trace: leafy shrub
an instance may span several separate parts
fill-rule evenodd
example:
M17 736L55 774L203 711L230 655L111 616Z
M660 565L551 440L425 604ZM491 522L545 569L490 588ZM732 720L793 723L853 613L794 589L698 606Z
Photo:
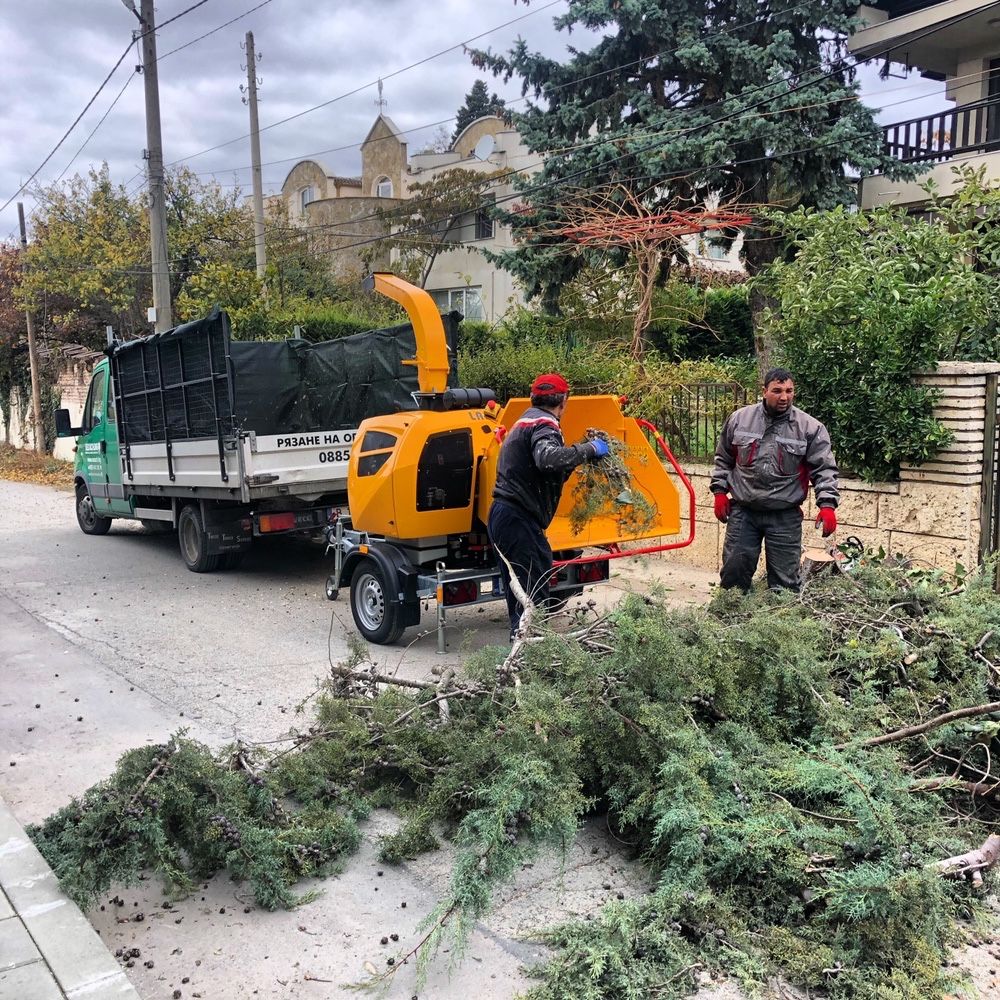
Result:
M763 288L778 301L767 322L783 360L796 376L800 403L828 426L840 462L870 481L897 477L900 464L928 462L949 440L949 433L933 416L934 392L913 384L913 374L944 359L995 356L997 341L984 342L983 331L996 328L998 289L996 278L975 269L965 258L963 239L941 225L910 219L897 210L886 208L861 215L839 209L823 214L801 211L772 220L793 243L795 258L775 263L760 280Z

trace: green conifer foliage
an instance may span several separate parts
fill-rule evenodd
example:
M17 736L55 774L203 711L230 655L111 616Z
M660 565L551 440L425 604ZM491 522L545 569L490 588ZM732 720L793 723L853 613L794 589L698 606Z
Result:
M511 115L530 150L547 155L540 173L517 180L525 197L502 216L522 242L516 249L493 255L493 259L516 275L529 292L555 308L561 287L577 275L587 257L555 232L565 221L561 207L571 190L625 184L655 207L702 203L711 194L725 204L806 206L824 209L856 201L844 165L862 173L900 168L882 152L881 130L861 100L845 46L859 7L854 0L817 0L813 2L738 0L569 0L567 11L554 20L559 31L583 28L603 34L591 48L573 47L563 61L530 51L522 39L505 54L474 50L473 63L508 81L519 80L528 108ZM746 244L745 258L752 274L776 255L779 247L756 232Z
M964 582L885 565L869 556L852 576L817 580L800 594L720 594L708 608L671 610L656 598L631 596L604 619L583 610L565 635L542 626L513 650L488 648L472 656L463 673L417 690L387 685L360 656L335 668L309 728L268 760L239 746L214 755L183 737L126 754L113 776L30 832L68 890L81 902L152 867L178 890L223 867L252 883L259 902L270 907L295 904L294 882L334 864L357 843L356 819L376 805L397 809L404 825L381 845L387 863L414 857L448 838L456 845L450 888L425 924L426 937L407 957L426 962L445 938L456 953L495 895L543 845L566 850L584 816L598 810L648 866L648 893L610 903L596 916L545 932L553 956L538 968L530 1000L628 1000L686 997L704 973L724 973L753 990L773 975L835 1000L926 1000L948 989L946 950L978 907L979 889L941 876L933 863L979 844L997 818L996 782L1000 599L984 576ZM908 737L894 731L971 705L977 712Z

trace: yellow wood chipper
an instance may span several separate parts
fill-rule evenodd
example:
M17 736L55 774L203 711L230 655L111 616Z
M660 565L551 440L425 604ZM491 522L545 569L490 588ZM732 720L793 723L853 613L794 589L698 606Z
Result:
M423 602L436 602L439 652L445 649L446 609L504 599L497 557L487 537L486 526L503 434L530 405L528 399L514 399L500 407L489 389L447 387L451 361L441 316L428 293L389 273L369 276L366 286L404 305L415 333L416 357L403 363L417 367L419 391L413 394L415 408L364 420L350 453L348 472L348 516L341 516L328 530L329 551L334 553L335 567L327 582L327 595L332 601L348 585L353 619L365 639L382 645L396 642L406 627L419 624ZM551 591L553 599L566 601L587 585L609 579L609 559L682 547L694 541L694 495L690 483L650 423L625 415L620 396L571 396L561 422L566 442L583 441L588 428L599 428L622 441L633 493L639 491L655 513L638 535L626 533L619 510L602 511L576 532L570 520L576 471L564 488L562 501L547 536L556 558ZM661 453L687 491L690 504L688 536L680 540L681 518L679 492L661 459Z

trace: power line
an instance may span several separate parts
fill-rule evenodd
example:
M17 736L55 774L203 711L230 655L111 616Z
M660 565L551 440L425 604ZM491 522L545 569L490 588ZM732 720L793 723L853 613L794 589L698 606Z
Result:
M771 100L781 97L786 98L795 93L813 86L836 75L845 69L854 69L892 51L892 46L849 64L845 59L838 59L830 70L815 79L790 87L784 93L714 119L702 125L696 125L676 131L675 135L689 134L706 127L717 126L723 122L737 118ZM497 204L563 185L573 177L579 178L591 170L587 167L565 176L518 191L497 200ZM658 182L689 176L694 173L724 167L728 164L735 166L758 162L767 162L776 158L772 156L763 156L734 162L723 160L697 168L657 178ZM1000 5L1000 0L994 0L984 8L978 8L950 18L941 24L928 29L910 39L911 43L937 33L945 27L959 23L983 11ZM448 220L443 218L436 220L424 221L417 225L402 229L390 235L394 237L420 231ZM654 149L658 143L654 143L628 151L607 161L611 163ZM783 156L801 155L801 153L838 144L844 140L839 138L831 142L786 152ZM359 243L342 246L331 252L340 252L379 241L385 237L367 238ZM782 81L772 81L744 92L739 97L759 91ZM702 112L725 104L724 100L691 111ZM619 141L623 136L606 136L598 144ZM755 139L737 141L736 146ZM516 174L524 171L513 171L508 174ZM579 148L592 144L582 144ZM357 218L351 222L362 221ZM802 72L808 72L816 66Z
M741 117L771 100L783 98L833 77L845 69L853 69L891 51L891 47L872 54L849 65L845 59L838 60L830 70L816 78L791 87L782 94L762 99L756 103L736 110L706 123L675 131L673 134L691 133L707 126L714 126L728 120ZM782 158L828 147L843 142L842 137L828 143L816 144L796 150L789 150L782 154L772 154L735 161L721 160L715 163L657 179L663 181L729 165L735 166L758 162L776 161ZM497 199L497 204L563 185L570 180L589 171L586 169L527 188ZM958 15L916 36L915 41L936 33L945 27L962 21L982 11L1000 5L1000 0L996 0L985 7ZM447 220L440 219L422 222L418 225L392 233L395 237L422 230ZM375 242L385 237L374 237L319 253L340 252ZM659 143L655 142L644 147L639 147L613 158L608 162L614 162L654 148ZM620 141L623 135L602 136L597 142L578 144L574 148L581 149L591 145ZM743 97L787 81L779 80L766 83L743 92L738 96ZM690 113L707 111L725 104L728 99L723 99L711 105L687 109ZM775 114L801 110L801 108L788 108L771 113ZM838 103L842 100L857 99L857 94L852 96L825 103ZM507 176L524 173L524 169L507 172ZM755 140L738 140L735 145ZM818 67L811 67L801 72L806 73ZM659 139L661 143L663 137L661 132ZM352 224L363 220L355 219Z
M89 143L93 137L103 124L135 78L135 73L128 77L117 95L106 110L104 114L71 159L56 178L53 183L58 184Z
M271 0L262 0L264 1L213 29L159 56L157 60L158 62L199 42L262 8L273 1Z
M47 156L28 178L0 208L0 212L4 211L25 189L35 178L47 164L73 131L107 85L128 54L137 38L145 37L149 30L139 34L130 42L88 102ZM161 24L156 31L172 23L208 2L208 0L200 0ZM118 97L125 91L124 86ZM118 101L117 97L111 107Z
M578 86L583 83L614 73L673 54L680 50L684 46L679 46L674 49L661 50L648 56L644 56L605 70L561 84L554 85L549 92L562 90L572 86ZM264 163L262 166L276 165L282 163L306 159L310 157L345 151L359 147L363 143L354 143L347 145L313 152L294 157L289 157ZM728 36L744 28L764 24L772 18L770 14L767 18L759 18L732 26L706 38L702 41L709 41L722 37ZM464 45L469 41L474 41L507 25L502 25L475 37L441 52L434 56L429 56L410 67L406 67L381 78L383 80L387 79L430 60ZM418 126L402 131L404 135L445 124L457 119L457 114L444 119ZM803 2L788 8L783 9L780 14L785 15L813 5L816 0L803 0ZM230 170L249 169L241 166L233 168L221 168L217 170L197 172L196 176L205 176ZM282 121L289 121L306 114L313 110L327 105L323 104L298 113ZM521 103L530 99L526 96L504 102L506 107ZM328 103L332 103L359 92L357 90L333 99ZM202 154L212 151L230 143L225 143L207 150L203 150ZM202 153L197 153L183 159L191 159ZM373 85L368 83L362 90ZM537 13L546 7L536 9ZM177 159L171 166L181 161ZM283 123L278 121L275 125ZM380 139L373 141L385 141ZM506 24L515 23L511 21ZM230 140L234 142L239 140Z
M385 81L458 49L464 48L468 44L550 8L567 0L549 0L549 2L526 13L487 30L410 64L393 71L343 94L262 127L260 133L277 127L355 95L377 84L379 80ZM167 166L172 166L249 138L249 132L242 135L170 162Z
M39 166L35 169L29 177L0 208L0 213L4 210L17 198L48 163L99 96L132 48L132 41L130 41L112 68L83 109Z

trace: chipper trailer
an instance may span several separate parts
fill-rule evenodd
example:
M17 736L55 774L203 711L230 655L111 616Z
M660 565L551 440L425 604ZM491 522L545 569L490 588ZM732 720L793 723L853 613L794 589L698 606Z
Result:
M335 567L327 582L327 598L336 599L341 589L349 586L352 615L359 631L369 642L393 644L407 627L419 624L423 601L436 603L439 652L445 649L446 609L504 599L497 555L487 536L486 527L502 437L531 403L517 398L500 407L489 389L447 387L451 361L442 318L429 294L388 273L369 276L366 285L404 305L414 330L419 390L413 393L415 408L369 417L359 425L348 462L348 516L339 517L327 530ZM633 495L640 492L656 513L638 534L624 531L620 508L603 511L575 532L570 521L577 470L567 484L547 536L556 557L551 593L557 601L577 595L585 585L609 579L609 559L685 547L695 539L695 500L691 484L651 423L625 415L622 398L609 395L571 396L561 422L566 442L582 441L588 428L599 428L623 442ZM689 531L683 540L662 541L681 534L680 495L660 456L670 464L689 496Z

